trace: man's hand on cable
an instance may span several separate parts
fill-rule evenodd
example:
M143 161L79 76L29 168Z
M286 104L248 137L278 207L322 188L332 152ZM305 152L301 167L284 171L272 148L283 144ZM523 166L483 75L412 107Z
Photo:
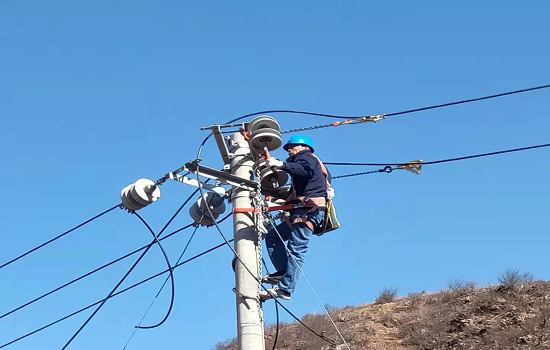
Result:
M278 168L282 168L283 166L283 161L278 160L277 158L271 157L266 160L266 162L268 167L271 168L273 167Z

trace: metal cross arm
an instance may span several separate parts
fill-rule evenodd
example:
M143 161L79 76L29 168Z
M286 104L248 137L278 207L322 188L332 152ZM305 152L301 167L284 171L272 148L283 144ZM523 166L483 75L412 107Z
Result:
M196 174L214 179L226 184L234 186L243 188L247 188L251 190L259 190L259 184L251 180L239 177L226 172L211 168L203 166L199 166L197 161L192 162L188 162L185 166L187 170Z
M196 187L200 187L205 189L219 194L224 197L228 197L231 191L223 187L214 185L199 181L197 179L189 178L188 176L184 176L177 174L173 173L169 173L169 178L176 181L189 185Z

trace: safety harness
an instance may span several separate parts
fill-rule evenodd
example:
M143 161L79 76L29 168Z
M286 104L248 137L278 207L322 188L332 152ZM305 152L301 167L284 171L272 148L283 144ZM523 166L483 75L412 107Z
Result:
M292 223L288 217L285 221L290 226L297 223L304 223L317 235L321 235L327 231L330 209L332 206L332 200L327 197L314 197L310 198L302 196L287 202L287 204L301 204L302 207L308 208L308 210L300 217L295 218ZM307 217L307 215L319 209L320 208L325 209L325 217L322 223L316 227L314 225ZM311 156L315 157L319 163L322 172L325 177L327 191L331 187L328 176L328 172L325 166L318 156L313 153L306 153Z

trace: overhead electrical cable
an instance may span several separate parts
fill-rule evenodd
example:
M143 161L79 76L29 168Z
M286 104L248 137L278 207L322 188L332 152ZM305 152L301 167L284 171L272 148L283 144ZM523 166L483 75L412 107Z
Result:
M147 309L136 327L134 327L134 330L131 335L124 347L123 350L126 349L136 333L138 329L143 328L151 328L147 327L140 326L146 317L164 288L170 277L169 275L164 281L162 285ZM200 225L196 225L195 228L177 261L176 262L176 266L180 262L188 248L198 229Z
M62 289L67 287L72 284L106 268L141 251L155 244L157 242L152 242L139 248L97 268L72 280L24 304L10 311L0 315L0 319L1 319L38 301ZM160 242L188 228L193 226L195 224L189 224L159 239Z
M299 264L295 257L285 243L283 238L277 228L277 226L273 220L269 217L269 222L277 235L281 241L286 250L287 255L293 259L301 274L304 278L308 284L313 293L329 319L340 338L348 349L351 350L351 348L338 328L329 313L324 304L315 290L302 268Z
M110 297L102 299L96 302L78 310L57 320L24 335L0 346L1 349L39 332L67 319L93 307L109 299L119 295L128 291L138 286L164 274L170 271L167 269L134 284L117 292L112 294ZM218 245L192 257L180 263L173 266L173 270L198 258L209 253L226 245L226 241ZM231 214L226 217L227 219ZM233 238L229 241L232 242Z
M229 124L251 117L263 114L272 113L278 113L299 114L341 119L346 119L345 121L293 129L289 130L281 131L281 134L299 132L323 128L332 127L343 125L349 125L358 124L366 122L374 122L389 117L413 113L452 106L469 103L517 94L539 90L549 88L550 84L538 86L480 97L439 104L396 112L376 115L352 116L345 116L305 111L289 110L270 110L252 113L230 120L227 124Z
M125 280L143 258L152 246L148 246L142 253L139 257L125 274L94 311L71 337L63 347L62 350L66 349L70 344L76 337L86 326L97 313L103 306L112 294L114 294L118 288ZM165 225L161 230L158 235L153 241L154 242L158 241L158 237L162 235L165 230L181 211L185 206L193 197L199 190L195 190L183 203L168 221Z
M474 98L458 101L424 107L413 109L398 112L388 113L384 115L387 117L413 113L428 110L440 108L462 104L474 102L496 98L506 96L538 90L543 89L549 88L550 84L546 84L548 85L544 85L528 88L507 92L486 96L482 97Z
M324 162L325 165L338 166L385 166L385 168L377 170L366 172L334 176L333 179L355 176L386 172L386 173L390 173L395 169L391 166L403 166L408 164L425 165L429 165L445 163L484 157L516 152L531 150L541 148L549 147L550 143L543 144L518 148L491 152L458 157L431 161L415 161L404 163L371 163L349 162Z
M13 259L1 265L0 264L0 269L13 263L26 256L47 245L72 232L76 230L102 216L119 207L120 203L116 205L89 219L78 225L68 230L49 240L35 247Z
M173 272L173 268L166 253L166 252L158 238L158 237L151 228L149 224L136 212L133 212L148 229L154 238L155 241L161 250L167 264L169 270L169 274L168 278L171 282L171 297L169 307L164 317L161 321L154 325L150 326L143 326L145 327L138 326L138 328L155 328L163 324L168 318L173 308L175 295L175 282ZM166 280L162 286L163 288L166 283ZM157 295L160 294L160 290Z

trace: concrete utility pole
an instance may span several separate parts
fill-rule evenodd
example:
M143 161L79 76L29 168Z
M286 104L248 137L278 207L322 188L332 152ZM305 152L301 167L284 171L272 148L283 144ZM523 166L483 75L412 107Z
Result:
M258 234L255 229L251 213L237 213L233 214L234 222L234 249L243 262L236 260L234 266L237 296L236 296L238 344L238 350L265 350L264 331L263 321L260 315L260 306L256 299L260 287L259 283L260 275L257 249L259 249ZM240 133L235 133L230 138L229 151L235 155L231 160L230 166L231 174L243 178L252 180L254 162L251 155L249 144ZM250 196L250 191L237 187L233 187L232 198L233 208L253 208ZM255 273L256 279L249 272ZM247 268L243 267L244 262Z

